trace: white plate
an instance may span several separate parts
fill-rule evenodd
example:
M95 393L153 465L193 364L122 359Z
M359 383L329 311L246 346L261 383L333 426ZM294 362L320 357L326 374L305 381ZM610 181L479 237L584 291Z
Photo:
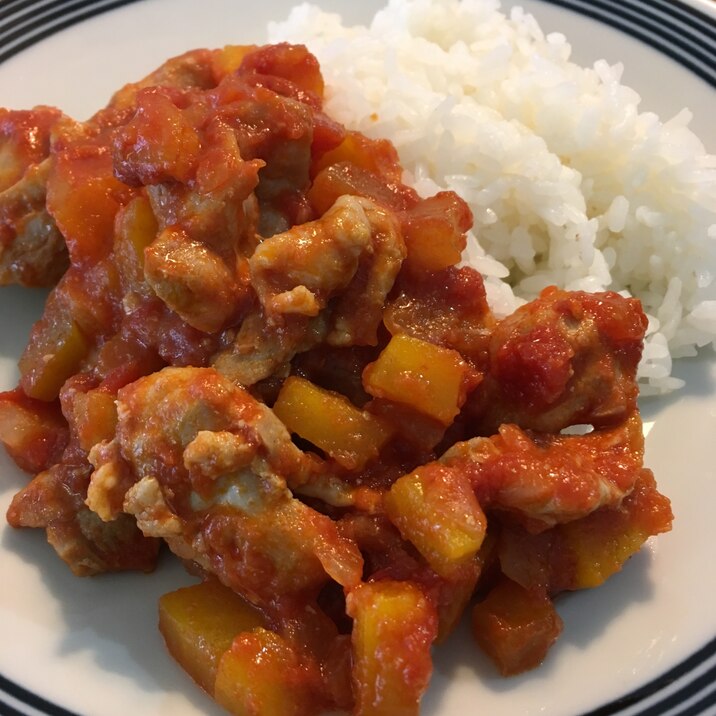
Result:
M462 632L437 651L434 679L423 706L424 716L509 715L706 714L716 714L716 562L714 558L716 483L712 469L716 431L716 362L711 354L677 365L676 374L686 379L686 387L673 397L644 401L641 408L651 428L647 441L647 464L655 470L661 489L672 499L676 520L673 532L654 541L602 588L561 598L559 606L566 630L542 667L520 678L500 679ZM73 577L48 546L41 531L15 531L0 525L0 713L106 716L186 716L221 713L168 657L156 628L156 602L159 594L191 581L170 559L153 575L116 575L84 580ZM131 4L114 0L61 2L1 0L0 15L0 105L21 108L40 103L55 105L80 119L89 115L122 83L138 78L168 57L194 47L263 40L266 21L286 16L291 0L145 0ZM600 57L626 64L625 81L643 94L645 107L668 117L687 104L695 114L693 128L716 154L716 19L706 20L693 7L716 18L714 0L690 0L689 6L669 0L556 0L557 4L529 0L522 3L539 18L546 30L562 30L573 43L575 59L586 64ZM0 388L11 388L17 380L16 363L32 322L41 312L43 293L3 287L0 291ZM4 513L12 495L26 480L4 455L0 455L0 509ZM366 19L380 1L323 0L325 8L342 10L349 20Z

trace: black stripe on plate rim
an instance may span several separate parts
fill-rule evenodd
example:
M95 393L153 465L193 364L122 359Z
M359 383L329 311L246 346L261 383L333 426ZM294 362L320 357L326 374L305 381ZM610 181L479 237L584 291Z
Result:
M139 0L83 0L80 10L70 17L49 26L42 24L27 27L30 32L26 32L18 38L18 42L0 52L0 63L5 61L21 51L54 34L64 29L100 14L138 1Z
M712 715L716 712L716 684L713 684L713 690L703 698L688 705L676 714L673 716L702 716L707 713L707 708Z
M708 64L713 62L716 51L716 21L712 28L705 24L699 27L684 24L679 17L660 8L655 9L650 5L646 5L638 0L623 0L619 5L620 20L631 21L643 31L649 31L675 44L679 47L689 50L703 62ZM613 0L593 0L589 3L591 7L598 6L606 12L613 12L614 6Z
M695 52L696 44L688 43L683 53L674 47L683 45L683 38L677 35L672 35L663 23L658 24L653 31L649 29L645 30L639 23L622 16L623 10L621 3L612 5L608 1L604 2L597 0L544 0L548 3L559 6L608 25L628 35L645 43L684 66L711 86L716 88L716 52L707 55L704 61L699 57L702 53L700 49ZM711 26L716 26L716 19L704 14L704 22Z
M17 701L26 705L48 716L77 716L77 714L47 700L24 688L0 674L0 698L1 700L3 692ZM0 709L7 707L11 708L7 702L0 701ZM17 713L16 709L12 710Z
M702 48L716 37L716 19L693 7L671 0L622 0L615 2L608 0L545 0L552 4L560 6L609 25L643 41L689 69L716 88L716 49L705 53ZM19 41L0 53L0 63L45 38L82 21L139 0L9 0L0 10L0 36L3 46L14 39ZM661 676L629 694L590 712L583 716L607 716L637 705L664 690L716 653L716 638L700 650ZM700 696L716 679L716 667L713 667L639 713L645 716L654 716L688 700L689 704L680 714L684 716L695 716L716 703L716 693L712 691ZM0 675L0 689L14 698L51 716L75 716L77 715L30 692ZM695 40L689 41L662 21L664 17L684 29ZM5 703L0 705L9 714L20 714L17 710ZM21 12L34 6L39 12L33 14ZM674 51L674 46L683 49L684 53ZM18 29L7 36L6 30ZM4 24L1 18L9 18ZM74 13L66 18L68 11Z
M716 655L716 637L693 654L661 675L639 688L613 701L586 713L581 716L612 716L628 708L636 706L667 690L680 679L686 677L695 670L698 666ZM675 692L686 698L690 695L694 695L700 690L688 695L692 682L689 682ZM666 693L659 702L645 708L657 708L665 700L670 698L671 694ZM651 712L647 710L638 712L639 716L651 716L662 711ZM715 668L711 668L708 673L713 672Z
M0 7L0 24L7 24L16 23L20 19L28 16L37 17L49 6L68 6L73 4L75 0L5 0Z
M26 712L20 711L4 701L0 700L0 714L3 716L28 716Z
M48 0L44 2L29 3L28 12L18 13L16 12L0 25L0 43L7 44L23 36L29 30L38 29L63 17L71 17L73 13L86 7L91 0Z
M680 0L675 1L673 0L650 0L650 2L643 2L644 5L648 5L659 6L674 16L681 16L682 19L691 18L687 20L697 26L712 19L710 14L700 8L694 7Z
M41 6L44 0L5 0L0 8L0 20L15 14L34 5Z
M648 706L644 711L640 712L643 716L657 716L677 707L681 707L698 701L700 696L706 691L716 687L716 661L714 665L694 678L681 688L670 693L652 706ZM716 695L710 695L712 699ZM681 711L675 711L680 715Z
M13 706L2 700L2 696L0 693L0 715L5 716L28 716L27 711L21 711L17 709Z
M712 17L701 11L690 6L679 3L667 2L663 0L651 0L647 2L643 0L623 0L617 7L632 6L638 9L640 13L665 18L671 23L676 23L685 28L688 32L709 38L716 42L716 24ZM687 13L686 10L692 11Z

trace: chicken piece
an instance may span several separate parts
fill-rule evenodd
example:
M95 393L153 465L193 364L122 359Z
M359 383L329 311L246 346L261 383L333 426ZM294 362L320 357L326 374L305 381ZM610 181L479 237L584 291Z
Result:
M123 516L124 501L127 491L135 485L136 478L129 466L122 458L119 444L114 440L106 440L96 443L89 451L89 460L92 465L98 467L92 472L87 491L85 505L104 522L109 523ZM144 529L144 534L149 537L161 537L161 534L154 534L149 530ZM152 504L159 502L161 495L157 495Z
M455 444L438 461L445 466L465 472L469 476L479 503L486 510L493 508L516 514L536 531L584 517L602 507L616 507L631 491L641 472L644 446L641 418L635 410L626 422L615 428L592 432L586 435L549 435L525 431L514 425L503 425L498 434L490 438L478 438Z
M113 160L115 173L127 184L147 187L151 215L156 221L157 237L142 251L143 277L159 298L193 328L208 333L217 332L241 313L249 296L249 289L242 275L246 273L244 257L250 255L255 247L256 204L253 194L261 161L246 162L241 157L233 130L209 114L198 99L189 109L179 109L165 92L155 88L141 90L137 96L137 109L131 120L113 135ZM117 224L121 235L127 220ZM121 254L126 274L126 251Z
M334 206L319 220L301 225L263 241L249 260L252 284L262 307L246 318L231 345L219 352L212 361L216 369L240 385L250 386L272 375L298 353L306 351L324 341L332 345L374 344L381 319L383 303L394 282L404 255L404 244L391 214L369 200L346 196L337 200Z
M556 434L568 426L584 424L600 427L617 425L634 411L638 394L636 371L640 360L647 319L637 299L628 299L612 292L596 293L568 292L552 287L544 290L539 298L523 306L496 325L490 341L487 374L480 388L472 394L466 411L472 420L471 429L478 435L491 435L504 423L514 423L522 427Z
M210 368L168 368L140 379L118 391L118 424L116 436L121 446L123 455L138 477L156 476L162 486L170 488L177 508L191 510L192 495L198 490L201 495L203 481L184 464L184 452L201 432L226 432L235 434L237 440L265 453L266 464L293 482L301 482L312 466L308 457L291 442L285 429L268 408ZM207 450L206 459L212 459L212 450ZM192 465L197 462L195 449L193 455ZM216 479L221 476L220 472L212 476Z
M269 322L285 314L316 316L335 295L346 289L356 273L361 255L371 247L371 225L361 200L345 195L337 200L332 209L319 220L298 226L263 241L249 260L252 282Z
M264 163L259 160L244 161L233 129L218 117L199 97L195 97L188 108L180 109L165 92L155 88L142 90L137 97L137 108L131 119L114 133L112 140L112 155L115 172L125 182L136 186L145 185L160 229L181 227L191 239L204 243L232 267L237 255L249 256L255 246L256 205L252 193L258 182L258 172Z
M4 191L20 180L28 168L43 161L49 155L52 130L63 117L62 111L54 108L41 106L31 110L14 110L0 109L0 191Z
M132 570L151 571L154 567L159 545L159 541L143 536L130 515L122 515L114 522L104 522L84 504L90 476L90 464L67 465L57 464L48 470L40 473L22 490L15 496L7 512L8 523L14 527L46 528L48 542L77 576L88 576L110 571Z
M211 364L222 374L240 386L249 387L272 375L287 375L290 368L289 363L296 354L308 350L321 342L324 338L327 330L326 321L322 315L312 318L293 315L288 315L281 326L267 326L265 317L260 310L247 315L235 337L229 346L218 351L211 359Z
M359 582L363 563L356 545L340 536L332 520L293 498L288 486L310 486L320 463L294 446L286 429L268 408L211 368L168 368L141 379L118 391L117 450L97 448L92 453L96 468L91 480L92 506L118 504L117 495L101 496L103 484L124 491L123 510L134 515L145 534L164 538L173 550L183 558L193 560L251 601L268 603L278 594L314 594L331 577L345 586ZM127 490L122 475L127 464L136 482Z
M322 81L315 58L301 46L282 45L263 47L228 47L218 51L198 50L173 58L139 82L127 85L115 94L108 108L97 113L89 123L98 127L121 125L140 102L142 95L153 88L161 88L161 92L181 106L191 105L191 113L195 118L206 119L208 113L217 115L219 121L229 126L239 144L241 156L249 162L256 160L262 168L256 194L260 203L260 234L267 237L310 219L310 210L303 194L309 183L309 170L314 146L340 141L343 133L320 112ZM176 157L182 163L182 154Z
M234 131L241 155L245 160L260 160L264 165L260 172L256 194L260 207L259 233L266 238L310 219L310 210L304 196L310 182L309 172L312 155L311 151L314 138L314 119L316 110L302 101L285 96L257 83L257 77L248 58L244 62L247 68L227 76L209 95L212 106L216 106L219 119Z
M391 211L367 199L353 198L362 206L371 228L371 247L363 253L353 280L335 302L331 314L332 327L327 337L327 344L335 346L374 345L378 343L377 332L383 318L383 308L385 301L393 286L407 252L398 221Z
M118 347L119 351L127 351L131 355L144 354L145 358L135 363L139 371L132 374L124 384L155 371L167 364L179 366L190 365L207 365L211 356L215 353L219 345L219 334L208 334L191 327L157 297L153 299L145 300L131 306L131 312L126 314L119 333L112 339ZM119 371L123 367L129 367L115 356L111 355L111 347L105 353L104 346L97 359L106 358L106 362ZM97 369L106 370L108 366L100 365Z
M134 186L148 185L174 181L185 183L195 177L201 149L200 139L189 114L181 110L162 89L154 87L139 91L136 100L136 109L130 121L116 131L113 138L114 175L125 183Z
M251 193L256 180L256 166L244 162L235 174L224 184L208 191L201 191L195 187L174 183L160 184L147 187L147 193L160 231L169 228L181 228L190 239L204 244L222 258L235 273L237 269L237 257L250 256L256 246L255 225L258 217L255 199Z
M45 209L46 187L48 174L51 134L64 116L59 110L48 107L38 107L28 111L16 111L0 109L0 284L16 283L28 286L49 286L55 284L67 266L67 254L64 241L54 222Z
M384 322L391 334L406 333L417 338L458 351L478 367L483 368L487 361L488 348L495 321L488 305L482 276L475 270L469 267L451 267L440 271L426 273L402 272L397 282L398 293L387 304L384 313Z
M318 220L302 225L263 241L249 261L252 282L268 320L276 322L278 317L290 314L317 316L334 298L327 341L333 345L374 344L385 298L392 287L405 255L405 247L396 221L390 212L370 200L344 195Z
M67 250L64 239L45 207L47 180L50 167L50 159L29 167L18 181L0 193L0 285L17 283L26 286L50 286L56 283L68 266Z
M201 243L191 240L181 229L169 228L162 232L144 252L144 273L147 281L159 298L191 326L207 333L213 333L221 329L235 313L242 291L231 271L218 255Z

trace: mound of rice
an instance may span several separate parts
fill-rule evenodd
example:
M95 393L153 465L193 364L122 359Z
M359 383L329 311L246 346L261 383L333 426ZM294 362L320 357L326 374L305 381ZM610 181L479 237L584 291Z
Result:
M701 141L688 129L689 112L685 110L668 122L638 110L640 95L619 83L623 68L601 61L586 69L569 61L571 48L562 34L544 35L534 18L518 8L502 14L498 0L391 0L368 27L343 27L340 17L306 4L294 9L287 21L269 26L270 41L304 42L318 56L328 87L326 111L348 126L375 137L389 137L398 149L408 181L426 196L444 188L456 190L469 204L476 220L465 258L485 275L489 301L497 314L504 315L551 283L569 289L620 291L640 298L651 320L639 376L645 392L666 392L681 385L671 374L672 357L695 355L697 346L716 345L716 157L707 155Z

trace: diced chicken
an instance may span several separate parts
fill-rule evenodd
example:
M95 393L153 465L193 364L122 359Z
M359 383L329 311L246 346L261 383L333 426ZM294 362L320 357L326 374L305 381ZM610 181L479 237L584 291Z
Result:
M108 109L112 111L121 110L135 105L137 94L143 89L154 86L181 89L189 89L194 88L207 89L213 87L215 83L211 65L211 54L209 50L199 49L171 58L140 81L128 84L115 93L110 101ZM103 121L104 110L91 121L98 122Z
M389 211L366 199L344 195L322 218L264 240L249 260L252 283L262 308L247 317L231 346L220 351L212 361L217 369L240 385L249 386L269 376L298 353L308 350L321 341L340 346L376 344L384 300L392 287L405 254L405 248L396 221Z
M543 434L524 431L515 425L503 425L495 437L474 439L453 445L440 459L440 463L469 475L479 502L484 509L494 508L517 514L540 529L582 518L603 507L618 507L623 499L630 493L641 473L644 443L640 415L635 411L626 422L615 428L595 431L584 436Z
M298 226L263 241L249 260L252 282L269 322L284 314L298 314L316 316L336 294L345 290L354 278L363 252L371 250L372 229L363 201L355 197L345 196L338 200L330 211L318 220Z
M50 286L56 283L68 266L67 250L64 239L45 206L47 177L50 167L50 159L28 168L23 177L0 194L0 284L10 284L15 283L27 286Z
M45 528L48 541L77 576L87 576L109 571L132 570L151 571L154 567L160 542L144 536L138 529L133 518L123 513L113 522L105 522L84 504L90 475L90 466L58 464L38 475L14 497L7 514L8 522L15 527Z
M635 409L638 392L636 373L641 354L647 319L638 300L625 298L613 292L598 293L568 292L553 287L547 289L537 298L498 323L490 338L487 373L482 385L472 394L468 409L474 433L484 435L494 433L502 423L515 423L521 427L555 433L571 425L590 424L596 427L616 425L625 420Z
M164 230L144 252L144 274L147 281L157 295L189 325L199 330L210 333L220 330L235 313L241 289L231 271L218 255L204 244L190 239L183 230L173 228Z
M397 219L391 211L367 199L355 199L364 211L371 230L371 241L369 250L364 251L354 278L336 301L331 314L331 330L326 339L328 344L336 346L373 345L377 344L377 330L382 321L384 303L393 286L407 252Z
M276 593L314 594L330 577L347 586L359 581L363 562L355 544L340 536L334 522L294 498L288 485L310 485L319 463L293 445L285 428L268 408L211 368L167 368L121 389L118 396L117 450L94 450L95 468L90 487L91 494L119 481L106 479L106 475L120 475L128 467L136 480L125 493L123 509L135 516L144 534L163 537L179 556L193 560L252 601L270 601ZM105 502L98 493L92 503L101 506Z

